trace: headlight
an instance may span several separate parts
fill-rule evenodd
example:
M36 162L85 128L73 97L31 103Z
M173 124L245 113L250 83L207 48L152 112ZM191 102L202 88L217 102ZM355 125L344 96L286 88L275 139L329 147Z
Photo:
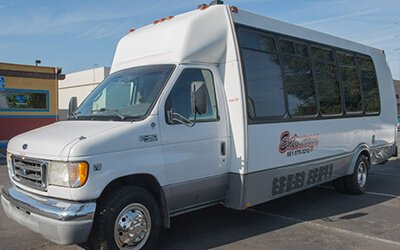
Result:
M52 161L48 166L48 170L47 174L48 185L54 185L67 187L71 187L75 188L83 186L86 182L88 177L89 168L88 163L84 162L58 162Z
M12 161L12 154L8 153L7 154L7 165L10 177L14 177L14 174L12 164L13 164Z

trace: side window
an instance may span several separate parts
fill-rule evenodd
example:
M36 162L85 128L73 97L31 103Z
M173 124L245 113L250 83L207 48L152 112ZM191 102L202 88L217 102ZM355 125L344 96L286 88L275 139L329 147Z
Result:
M208 106L206 114L198 115L197 113L196 120L199 121L215 121L218 119L217 106L216 96L215 92L215 88L213 78L211 71L206 69L196 69L184 69L181 74L177 80L168 97L166 102L165 111L168 112L178 113L187 119L193 121L194 119L194 115L191 109L191 86L192 82L197 81L201 81L205 82L207 88L208 94ZM178 122L173 124L179 124Z
M365 57L357 56L357 60L359 69L360 69L361 81L363 89L364 107L366 113L369 114L380 113L380 99L378 85L376 75L374 68L373 63L371 58Z
M337 49L331 46L270 33L262 30L249 28L238 25L237 30L238 41L241 54L241 60L247 97L247 111L250 123L265 123L278 120L286 121L302 119L307 120L335 117L370 115L380 114L381 104L376 72L371 57L343 49Z
M362 113L361 87L355 62L355 57L351 54L343 52L337 52L337 56L338 62L340 66L340 70L341 74L344 91L345 107L346 112L351 113Z
M282 118L285 113L285 108L283 92L283 86L278 56L274 54L244 49L242 51L245 73L248 104L249 117L254 120L262 118L281 116Z
M245 29L241 28L238 30L238 34L240 41L240 46L241 48L245 48L257 50L267 52L276 52L276 47L274 39L272 37L268 36L256 31L252 31Z
M40 110L44 110L48 109L48 91L43 91L38 92L34 91L18 91L8 90L0 93L0 109L5 110L9 109L12 110L24 110L31 111Z
M313 77L311 64L311 60L308 55L306 44L281 39L279 44L282 52L284 75L285 82L287 90L289 114L293 117L317 115L317 111L315 87Z
M314 61L315 76L316 76L315 80L318 85L319 96L320 102L320 110L322 115L338 115L342 113L341 97L341 93L337 69L334 59L332 50L327 48L323 48L311 46L311 50Z
M253 120L266 119L273 117L283 117L285 113L285 105L282 79L279 58L276 49L275 41L272 37L261 34L258 32L240 28L238 31L242 55L243 59L244 75L245 77L249 117Z

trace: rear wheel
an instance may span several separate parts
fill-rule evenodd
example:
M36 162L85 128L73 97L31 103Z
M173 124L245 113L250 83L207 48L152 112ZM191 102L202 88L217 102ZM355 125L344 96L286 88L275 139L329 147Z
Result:
M340 192L344 192L352 194L360 194L364 193L367 184L369 168L369 162L367 156L361 154L357 160L354 170L353 174L339 178L333 181L333 184L336 190Z
M95 222L90 239L89 245L91 249L127 249L131 250L148 249L153 249L157 244L160 232L161 224L160 210L156 201L152 195L146 190L142 188L133 186L126 186L118 189L102 201L96 214Z
M346 176L344 178L346 189L347 192L353 194L361 194L365 192L366 185L367 185L369 166L368 158L364 155L360 155L357 161L354 171L352 175Z

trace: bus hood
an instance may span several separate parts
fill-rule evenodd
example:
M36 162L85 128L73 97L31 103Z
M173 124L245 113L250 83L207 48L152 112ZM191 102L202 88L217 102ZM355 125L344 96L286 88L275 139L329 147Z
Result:
M98 121L62 121L64 122L59 122L43 127L21 134L13 138L9 141L7 151L13 154L29 157L53 160L59 160L64 161L68 160L69 153L72 147L81 141L107 131L126 125L126 122Z

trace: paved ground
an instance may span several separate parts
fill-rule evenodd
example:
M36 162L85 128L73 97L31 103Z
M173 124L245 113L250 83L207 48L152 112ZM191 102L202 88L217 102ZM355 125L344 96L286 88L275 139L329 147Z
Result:
M172 228L163 232L161 241L160 249L265 249L400 249L400 160L393 160L384 165L377 165L371 172L367 194L356 196L337 193L328 186L315 188L296 194L260 205L246 211L237 211L218 206L176 217L172 219ZM0 208L0 249L80 249L76 246L57 246L35 234L5 217L4 212ZM0 166L0 186L8 181L4 166Z

